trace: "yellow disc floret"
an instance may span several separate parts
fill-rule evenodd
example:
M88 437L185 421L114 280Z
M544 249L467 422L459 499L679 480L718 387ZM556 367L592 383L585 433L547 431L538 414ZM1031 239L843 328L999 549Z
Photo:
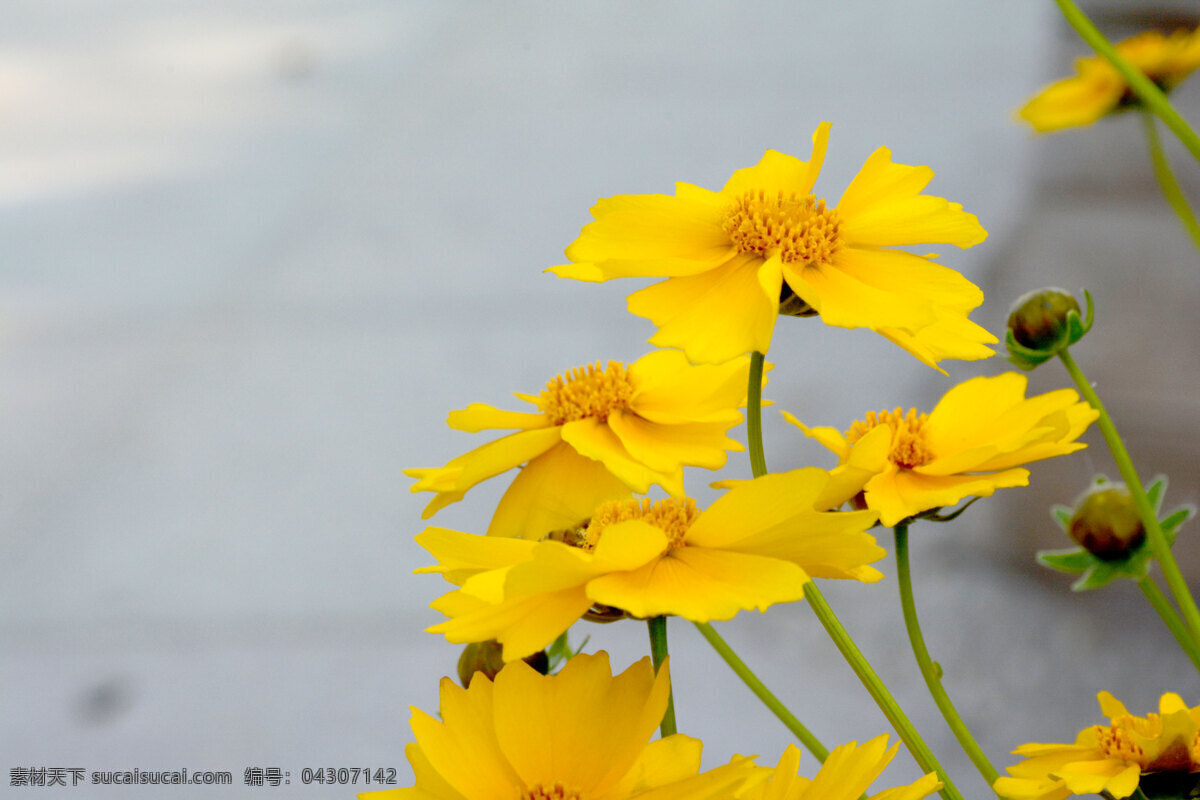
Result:
M723 225L738 253L753 254L768 258L777 254L784 263L828 263L841 246L839 235L839 215L835 208L826 208L825 199L817 200L812 193L802 198L795 193L786 194L781 191L772 196L761 190L743 193L728 210Z
M682 547L685 543L686 531L700 514L692 498L669 498L657 501L645 498L641 500L608 502L597 508L588 527L588 537L593 547L608 526L631 520L641 520L660 529L667 535L670 548Z
M580 800L581 794L578 790L565 787L561 782L556 781L548 787L540 783L525 789L521 794L520 800Z
M868 412L864 420L855 422L846 435L847 444L852 446L868 432L881 425L888 425L892 431L892 444L888 457L892 463L902 468L910 469L929 463L934 457L927 444L925 428L929 416L910 409L906 415L898 407L892 411Z
M620 362L610 361L605 369L601 367L600 362L574 369L547 382L546 388L540 395L539 408L556 426L586 418L595 418L605 422L611 412L627 408L634 391L626 366Z

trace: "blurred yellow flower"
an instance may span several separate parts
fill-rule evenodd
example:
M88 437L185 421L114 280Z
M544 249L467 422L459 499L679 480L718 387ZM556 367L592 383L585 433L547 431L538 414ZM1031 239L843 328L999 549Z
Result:
M655 346L681 348L694 363L719 363L750 351L767 352L778 313L819 314L827 325L876 330L933 368L941 358L976 359L990 356L995 337L966 318L983 300L982 292L958 273L934 262L935 255L920 256L892 247L941 242L965 248L982 242L988 234L960 204L920 193L935 175L930 168L892 163L890 149L881 147L870 156L834 207L812 193L826 150L830 124L822 122L813 135L813 153L808 162L769 149L756 166L737 170L719 192L677 182L675 195L621 195L598 201L591 211L594 218L565 252L571 263L548 270L561 277L597 282L622 277L664 277L668 279L629 296L629 311L652 321L660 329L650 340Z
M899 744L887 747L888 735L880 735L859 747L855 741L834 748L812 780L797 774L801 751L793 745L788 746L768 780L753 786L741 794L739 800L855 800L866 795L867 789L879 776L898 751ZM910 784L885 790L869 797L868 800L919 800L939 790L942 786L935 773L930 773Z
M1044 88L1018 111L1018 116L1028 122L1037 131L1044 132L1089 125L1112 112L1136 104L1137 100L1124 79L1108 61L1100 56L1078 58L1075 63L1076 75L1057 81ZM1167 35L1157 31L1147 31L1115 44L1117 52L1166 92L1172 89L1200 66L1200 29L1191 32L1180 30Z
M700 774L701 741L679 734L649 742L665 712L669 689L667 666L656 675L647 657L613 678L606 653L573 657L558 675L542 676L520 661L508 665L491 681L479 674L465 690L446 677L440 685L440 719L413 708L411 723L416 740L404 750L415 774L415 786L357 795L370 800L624 800L641 797L656 800L728 800L748 780L755 780L756 768L745 758Z
M863 488L866 507L878 511L882 525L892 526L923 511L956 504L966 497L988 497L998 488L1027 485L1029 472L1016 465L1074 452L1087 446L1075 441L1099 415L1072 390L1064 389L1025 399L1027 377L1011 371L995 377L979 377L961 383L946 393L930 414L902 410L869 412L864 420L855 422L845 434L829 427L809 428L785 411L785 418L839 456L841 464L853 462L874 472ZM873 455L874 465L855 453L864 447Z
M410 490L437 492L422 514L427 519L445 506L459 500L477 483L524 464L499 504L488 530L489 535L540 537L547 529L545 520L559 517L563 507L589 510L605 500L629 497L630 490L645 494L653 483L675 496L683 495L683 465L717 469L725 464L727 451L741 451L743 447L725 433L743 420L738 408L745 403L749 360L746 356L721 365L693 366L677 351L654 351L626 367L618 361L581 367L550 381L540 395L515 395L537 407L537 412L504 411L478 402L449 414L448 423L455 430L516 429L512 433L449 461L443 468L405 469L405 474L418 480Z
M520 659L546 646L594 606L615 608L639 618L671 614L699 622L728 619L740 611L801 599L809 577L852 579L872 583L882 576L869 565L886 554L864 530L876 522L874 511L828 512L816 503L840 504L865 481L830 492L836 480L823 470L810 468L770 475L737 485L701 513L690 498L613 502L598 507L586 521L541 541L482 536L430 527L416 538L439 562L416 572L437 572L459 587L430 604L450 619L427 629L459 644L496 638L504 644L504 660Z
M1178 694L1162 694L1158 712L1141 717L1131 715L1123 704L1107 692L1100 692L1098 697L1102 713L1110 719L1109 724L1092 726L1081 731L1073 744L1025 744L1013 751L1015 755L1026 756L1025 760L1007 769L1011 777L1000 777L993 786L998 795L1015 800L1061 800L1072 795L1104 794L1118 799L1130 796L1138 787L1144 773L1200 773L1200 706L1188 708Z

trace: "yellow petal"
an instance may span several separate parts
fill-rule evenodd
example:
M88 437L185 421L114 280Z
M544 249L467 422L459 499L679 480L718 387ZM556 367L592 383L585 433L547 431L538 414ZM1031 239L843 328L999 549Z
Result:
M1085 74L1064 79L1047 86L1018 111L1018 116L1033 126L1038 132L1047 132L1070 127L1090 125L1115 109L1125 88L1124 80L1113 70L1091 69Z
M521 469L500 501L487 530L489 536L540 539L551 531L573 527L589 517L593 510L605 501L631 498L630 489L600 462L583 456L567 443L561 442Z
M649 341L657 346L681 348L692 363L719 364L752 351L767 352L778 311L782 272L777 259L764 260L753 255L734 258L716 269L687 278L670 278L634 293L627 298L630 313L650 319L660 329Z
M687 542L694 546L713 548L737 547L742 541L758 533L796 520L815 516L814 504L831 479L826 471L811 467L783 473L771 473L740 484L720 497L694 521L687 532Z
M984 299L983 292L958 272L924 257L900 250L878 248L846 247L836 254L832 263L837 269L859 282L871 286L896 298L896 302L934 306L966 312L980 306Z
M806 436L815 440L839 457L842 462L850 456L850 448L844 435L836 429L831 427L824 427L810 428L789 412L783 411L783 415L786 421L800 428Z
M606 469L637 493L647 493L651 484L657 484L674 496L683 495L682 468L668 471L655 470L632 457L614 432L606 423L594 418L586 418L566 423L561 429L563 440L572 446L580 455L602 462Z
M673 614L698 622L732 618L739 610L755 608L761 611L776 603L797 600L803 597L803 585L809 578L793 563L760 556L694 547L683 547L634 571L612 573L593 579L587 586L588 595L597 602L622 608L639 617Z
M717 469L726 464L727 450L740 451L742 446L724 434L729 425L704 423L665 425L650 422L631 412L619 411L609 415L607 423L631 458L656 471L666 473L686 465Z
M814 133L812 154L808 162L773 150L767 150L756 166L736 170L721 191L725 195L737 195L751 191L762 191L769 195L781 192L788 194L793 192L802 197L811 192L821 168L827 147L830 123L822 121Z
M976 360L992 356L995 352L986 344L993 344L998 341L990 332L967 319L965 313L950 311L939 311L937 321L913 333L895 328L878 328L877 332L907 351L923 363L945 374L938 364L942 359Z
M898 744L888 748L886 734L865 742L861 747L853 741L834 748L821 767L805 794L806 800L853 800L865 794L868 788L882 772L898 750Z
M1139 765L1108 759L1100 761L1077 762L1065 765L1057 776L1062 779L1067 788L1076 794L1098 794L1104 790L1119 800L1132 794L1138 785L1141 772Z
M458 592L450 593L456 596L447 602L448 594L432 605L436 610L460 612L458 616L426 629L430 633L443 634L449 642L460 644L497 639L504 644L502 655L505 661L520 659L546 647L580 617L592 604L581 587L575 586L555 592L510 599L492 605Z
M677 350L657 350L639 359L629 366L629 378L635 389L629 404L630 410L648 421L665 424L678 424L699 422L720 423L727 427L741 423L742 416L737 409L745 404L749 364L749 357L744 355L720 364L692 366L683 353Z
M554 424L542 413L533 413L506 411L481 403L472 403L467 408L450 412L446 422L452 429L474 433L488 429L510 429L529 430L548 427Z
M788 285L815 308L819 310L822 321L829 325L849 328L866 327L873 329L881 327L900 327L907 330L916 330L935 321L934 313L927 303L906 302L906 298L872 286L837 268L836 264L816 264L796 270L786 263L782 269Z
M431 768L441 775L458 793L473 800L510 800L515 790L520 786L517 777L501 753L495 738L489 705L483 702L491 692L491 683L484 681L475 681L471 692L457 687L448 678L442 680L441 707L442 722L414 708L411 721L411 727ZM460 769L465 762L473 765L471 770Z
M649 742L642 751L632 768L617 782L609 786L607 790L594 797L594 800L622 800L640 795L647 790L685 780L696 775L700 769L702 744L699 740L680 734Z
M534 543L520 540L485 537L438 527L428 527L414 538L416 543L426 549L439 562L435 565L419 568L414 573L440 573L450 582L460 585L468 578L479 572L507 567L531 558Z
M865 494L868 507L878 512L881 525L894 526L906 517L934 508L953 506L966 497L988 497L998 488L1003 488L1027 485L1029 472L1023 469L1013 469L984 475L965 475L931 476L908 470L889 471L872 478L866 485Z

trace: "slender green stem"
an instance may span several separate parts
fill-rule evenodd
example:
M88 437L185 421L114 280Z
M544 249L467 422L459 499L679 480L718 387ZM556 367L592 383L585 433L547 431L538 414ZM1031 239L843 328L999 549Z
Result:
M709 623L695 623L701 634L750 689L779 719L820 762L824 763L828 755L828 751L821 743L787 708L762 682L747 666Z
M663 616L657 616L647 619L652 661L656 674L668 656L667 629L667 618ZM667 706L660 727L660 736L664 738L677 733L672 687L669 692Z
M762 382L765 354L756 351L751 354L747 396L747 410L746 419L749 455L751 464L752 475L757 478L767 473L763 443L761 420L761 406Z
M902 523L894 528L896 563L901 604L907 631L917 663L930 693L954 735L990 787L1001 776L976 741L954 706L941 682L940 670L930 657L919 624L912 587L908 550L908 526Z
M1173 174L1162 147L1153 115L1144 110L1142 115L1149 151L1155 174L1164 197L1172 208L1197 248L1200 248L1200 227L1183 191Z
M1200 138L1179 113L1173 107L1162 90L1140 70L1120 55L1112 45L1072 0L1055 0L1066 20L1089 46L1111 63L1146 107L1163 121L1175 134L1196 159L1200 161Z
M837 647L905 744L922 770L937 773L944 786L940 793L945 800L962 800L962 796L889 691L844 628L820 592L814 581L810 580L805 586L805 597Z
M1136 581L1147 599L1158 613L1177 641L1197 669L1200 670L1200 650L1188 635L1186 626L1162 591L1149 575L1144 575Z
M1058 355L1084 398L1099 412L1098 423L1120 473L1131 495L1146 532L1148 543L1155 558L1159 563L1174 601L1180 608L1193 642L1200 643L1200 613L1176 562L1156 515L1126 448L1107 411L1086 377L1070 355L1068 348L1063 348Z

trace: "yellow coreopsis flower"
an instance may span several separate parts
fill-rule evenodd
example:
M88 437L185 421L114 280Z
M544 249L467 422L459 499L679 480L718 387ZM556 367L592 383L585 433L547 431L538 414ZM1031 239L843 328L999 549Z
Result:
M737 485L702 513L689 498L609 502L599 507L586 520L540 541L482 536L430 527L415 539L440 562L416 572L437 572L460 587L430 604L450 619L428 629L456 644L495 639L504 643L504 660L518 659L543 648L593 607L619 610L639 618L673 614L698 622L728 619L740 611L801 599L810 577L853 579L872 583L882 576L869 565L886 554L864 530L876 522L874 511L826 512L857 491L862 482L829 490L838 480L823 470L811 468L770 475Z
M983 300L982 292L958 273L934 262L935 255L919 256L894 247L942 242L966 248L982 242L987 234L974 215L964 212L961 205L921 192L934 176L931 168L892 163L890 149L880 147L867 160L834 207L812 193L826 150L830 123L821 123L813 137L813 152L808 162L769 149L756 166L737 170L719 192L677 182L675 195L621 195L599 201L590 211L594 218L565 252L573 263L550 268L557 276L589 281L626 277L664 277L668 279L629 296L629 311L652 321L660 330L649 340L658 346L680 348L696 363L719 363L749 351L767 352L778 313L805 315L818 313L827 325L876 330L933 368L941 358L977 359L989 356L995 337L966 318Z
M563 507L590 509L604 500L628 497L631 490L643 494L655 483L674 496L683 495L683 465L717 469L725 463L728 451L741 451L743 446L725 433L743 420L738 408L745 403L748 372L748 357L719 365L693 366L677 351L656 351L627 366L617 362L583 367L552 379L540 395L515 395L537 407L537 412L504 411L478 402L449 414L448 424L456 430L515 429L512 433L449 461L443 468L406 469L404 473L419 480L410 490L437 492L422 514L424 519L459 499L477 483L521 465L525 465L504 495L488 529L489 535L540 536L547 530L545 520L558 517Z
M1162 694L1158 712L1141 717L1131 715L1123 704L1107 692L1100 692L1098 698L1102 713L1110 719L1109 724L1092 726L1081 731L1073 744L1025 744L1013 751L1015 755L1026 756L1025 760L1006 769L1011 776L999 778L993 786L998 795L1015 800L1061 800L1072 795L1104 794L1119 799L1133 795L1145 773L1177 773L1181 775L1200 772L1200 706L1188 708L1178 694Z
M1018 115L1040 132L1089 125L1112 112L1137 104L1137 99L1122 76L1105 58L1098 56L1078 58L1075 63L1076 75L1057 81L1044 88L1018 111ZM1166 92L1172 89L1200 66L1200 29L1190 32L1181 30L1167 35L1157 31L1147 31L1116 44L1117 52Z
M809 428L785 411L785 417L834 453L843 464L855 460L861 468L870 468L862 457L854 458L855 450L866 447L875 455L874 474L864 485L865 506L879 512L881 524L891 526L926 510L953 505L967 497L988 497L998 488L1027 485L1029 472L1017 465L1081 450L1087 445L1075 441L1099 415L1071 389L1062 389L1026 399L1026 376L1012 372L993 377L979 377L963 382L948 391L929 414L918 413L915 409L869 412L865 420L857 422L844 434L830 427ZM888 446L879 448L881 438Z
M617 677L612 675L606 653L574 656L558 675L542 676L520 661L507 665L493 681L478 675L465 690L446 677L440 685L440 719L413 708L411 723L416 740L405 749L415 777L415 786L357 795L372 800L630 800L641 797L656 800L728 800L748 780L754 780L756 768L746 759L700 774L701 742L680 733L649 742L665 713L669 691L667 666L656 676L648 658L643 658Z
M752 786L740 796L740 800L855 800L866 795L867 790L897 753L900 744L887 747L888 735L881 735L859 746L853 741L833 749L812 780L797 774L801 751L793 745L788 746L767 781ZM943 784L933 772L910 784L888 789L871 796L867 800L919 800L939 790Z

